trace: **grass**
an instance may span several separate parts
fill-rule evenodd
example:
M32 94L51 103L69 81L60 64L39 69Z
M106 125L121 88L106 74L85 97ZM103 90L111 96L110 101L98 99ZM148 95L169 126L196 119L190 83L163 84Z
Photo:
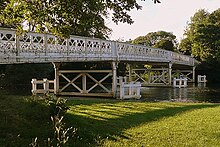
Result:
M162 102L121 101L117 100L90 99L73 99L68 101L69 109L65 118L66 125L77 128L77 133L74 138L70 140L70 146L107 146L111 147L124 146L132 146L136 147L147 146L220 146L220 115L220 108L219 104L203 103L184 103ZM27 146L31 143L31 139L37 137L41 140L45 139L52 134L48 108L41 102L35 101L29 97L13 96L0 96L0 119L0 146Z
M81 142L86 143L83 146L92 144L102 146L132 146L136 147L143 146L220 146L220 126L218 125L220 121L220 108L218 104L198 103L167 103L131 102L116 101L88 100L85 102L82 100L73 100L69 102L70 108L68 118L70 122L79 128L79 133Z
M51 136L52 132L52 128L51 128L49 111L45 104L39 101L32 100L34 99L30 97L17 96L1 95L0 98L0 146L27 146L31 143L33 138L38 137L41 141L43 138L47 138L47 136Z

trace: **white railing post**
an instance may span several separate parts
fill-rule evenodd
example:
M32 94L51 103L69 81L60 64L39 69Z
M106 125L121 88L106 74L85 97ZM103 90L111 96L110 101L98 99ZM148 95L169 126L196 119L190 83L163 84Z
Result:
M173 87L182 88L188 87L187 86L187 78L182 78L178 79L174 78L173 81Z
M49 82L46 77L45 79L44 77L43 81L44 93L45 94L49 93Z
M32 91L31 91L33 95L36 95L37 86L36 83L37 79L32 79L31 84L32 82Z
M116 57L116 61L118 56L117 42L116 41L112 41L111 44L112 53L112 57L115 59Z
M207 82L206 77L206 75L201 76L203 75L198 75L198 83L203 83Z

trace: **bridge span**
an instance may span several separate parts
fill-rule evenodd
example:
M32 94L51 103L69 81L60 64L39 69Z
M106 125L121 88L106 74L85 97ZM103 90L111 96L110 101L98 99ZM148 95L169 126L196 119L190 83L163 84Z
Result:
M12 29L0 28L0 64L11 64L34 63L53 63L55 71L55 77L54 90L55 94L88 95L95 95L90 93L95 87L99 87L111 96L115 96L117 85L117 65L122 62L128 64L128 77L129 81L140 81L146 85L154 85L156 84L171 85L173 72L172 67L176 67L175 71L179 71L179 74L184 74L187 78L190 74L191 76L190 80L195 81L195 68L198 63L193 57L188 56L174 52L156 48L153 48L141 45L137 45L114 41L92 38L77 36L71 36L65 39L59 38L51 34L46 34L31 32L26 32L21 35L17 35L15 30ZM89 73L101 73L102 71L98 70L60 70L60 63L65 63L67 62L102 62L111 63L112 67L110 70L103 70L103 73L107 75L100 79L95 79L95 76ZM157 64L157 68L148 68L136 69L129 65L134 63L137 63L154 65ZM110 90L101 83L110 77L112 78L112 85ZM89 79L96 84L88 88L88 84L86 79ZM61 86L59 81L62 77L68 84ZM74 83L80 77L83 85L79 86ZM77 90L68 92L63 92L71 86ZM63 74L74 74L75 76L72 80ZM184 72L180 71L179 67L184 67ZM148 74L148 78L143 78L143 74ZM161 67L162 65L166 65L165 67Z

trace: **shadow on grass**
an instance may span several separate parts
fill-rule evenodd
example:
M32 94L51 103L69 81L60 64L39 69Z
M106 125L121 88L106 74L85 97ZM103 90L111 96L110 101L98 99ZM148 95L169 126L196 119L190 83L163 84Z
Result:
M43 102L41 104L41 102L30 99L30 97L25 97L10 95L1 95L0 98L0 146L29 146L32 140L32 138L38 137L39 140L43 140L41 142L53 133L52 130L50 119L49 111L47 106L45 106Z
M96 146L100 139L107 138L111 140L116 140L116 136L127 138L126 136L123 136L123 131L130 128L138 126L145 123L148 123L159 120L163 118L170 117L189 111L195 110L198 109L209 108L219 106L216 104L191 104L193 105L187 104L189 105L171 106L165 107L162 109L146 110L140 113L141 112L135 113L128 113L121 115L119 116L121 117L113 118L97 119L89 117L83 116L83 114L93 116L92 112L82 112L81 115L68 114L67 119L68 125L71 125L77 128L78 128L78 138L71 143L75 144L77 146ZM87 105L91 105L91 103L87 102L87 104L83 103L83 105ZM109 110L105 110L107 114L111 113L112 112L107 112ZM92 111L94 112L95 111L100 112L100 111L96 109ZM117 102L113 102L112 107L113 105L118 103ZM128 107L129 109L129 106L125 106L123 107ZM79 102L76 104L79 105ZM94 101L92 104L95 104ZM117 112L120 114L120 111ZM111 114L114 115L114 113Z

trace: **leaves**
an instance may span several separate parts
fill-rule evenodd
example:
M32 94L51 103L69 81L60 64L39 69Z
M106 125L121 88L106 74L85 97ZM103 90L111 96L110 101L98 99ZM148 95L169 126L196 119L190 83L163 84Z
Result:
M112 16L111 19L116 23L121 22L131 24L133 23L132 17L127 13L133 9L141 10L141 7L136 0L94 0L90 1L86 0L8 0L4 1L0 1L0 20L1 26L9 26L15 28L20 28L24 26L30 31L45 32L49 32L61 37L68 37L70 34L102 38L107 38L111 31L105 24L105 18L109 17L111 12ZM160 2L157 0L152 0L156 3Z
M217 10L212 13L209 13L203 9L201 9L195 13L187 27L186 32L185 31L186 38L181 41L180 51L185 52L190 52L201 61L206 61L215 60L219 60L220 48L219 49L220 43L220 34L219 36L220 30L220 9Z
M176 48L177 44L176 36L169 32L162 31L159 31L155 32L151 32L144 36L140 36L133 40L132 43L136 44L140 44L150 46L164 49L173 51Z

